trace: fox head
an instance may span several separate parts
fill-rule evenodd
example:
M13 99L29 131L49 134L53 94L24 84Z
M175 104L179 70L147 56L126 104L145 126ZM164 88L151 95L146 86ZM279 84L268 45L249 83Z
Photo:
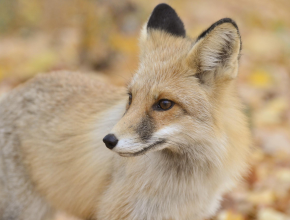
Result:
M229 18L222 19L213 24L195 39L188 38L183 23L174 10L168 4L159 4L154 9L148 21L144 26L141 32L140 43L141 50L139 67L128 87L128 100L125 114L119 122L115 125L110 134L103 139L107 147L124 157L136 156L151 152L161 152L175 154L192 154L201 159L214 159L224 151L227 139L225 128L230 125L225 122L232 116L229 109L233 108L235 97L233 86L233 82L237 75L239 54L241 49L241 41L239 31L235 22Z

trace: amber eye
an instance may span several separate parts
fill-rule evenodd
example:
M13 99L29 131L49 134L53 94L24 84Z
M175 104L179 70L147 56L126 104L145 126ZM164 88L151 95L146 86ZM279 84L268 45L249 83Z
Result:
M158 104L158 108L161 110L168 110L172 108L174 104L174 102L171 102L173 101L162 99L164 100L160 100Z
M129 99L128 104L131 105L132 99L132 94L131 93L127 94L129 95Z

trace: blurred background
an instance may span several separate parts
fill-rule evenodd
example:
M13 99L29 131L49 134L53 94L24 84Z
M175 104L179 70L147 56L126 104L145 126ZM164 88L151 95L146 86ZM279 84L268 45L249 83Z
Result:
M224 17L231 17L236 21L240 29L243 42L243 48L240 63L240 73L238 81L238 91L246 107L250 119L254 142L252 157L253 161L250 174L245 177L245 181L229 194L225 195L222 207L214 220L290 220L290 214L290 0L241 0L237 1L227 0L173 0L165 1L174 8L183 20L189 36L195 37L214 22ZM63 69L76 71L91 72L99 75L109 82L121 86L128 82L138 65L138 39L140 28L147 20L152 10L161 1L153 0L22 0L0 0L0 96L39 73ZM61 214L56 218L59 220L72 219Z

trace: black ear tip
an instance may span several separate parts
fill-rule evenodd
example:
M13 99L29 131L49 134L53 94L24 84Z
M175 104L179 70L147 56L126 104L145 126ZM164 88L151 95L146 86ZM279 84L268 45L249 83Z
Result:
M167 9L172 10L174 11L174 9L172 7L165 3L161 3L159 4L155 7L153 11L158 12L156 11L163 10L167 10L165 9L169 10Z
M220 19L217 23L219 24L217 25L225 23L230 23L238 30L239 30L237 25L235 21L233 19L229 18L222 18L224 19Z
M175 11L172 7L167 4L163 3L156 5L151 15L147 24L147 29L157 29L162 30L176 36L180 36L185 37L186 34L185 31L183 23L180 19Z
M216 27L222 24L226 23L230 23L237 29L238 35L240 35L238 27L236 23L233 19L229 18L225 18L218 20L218 21L211 25L208 29L203 32L198 36L197 41L204 37L209 33Z

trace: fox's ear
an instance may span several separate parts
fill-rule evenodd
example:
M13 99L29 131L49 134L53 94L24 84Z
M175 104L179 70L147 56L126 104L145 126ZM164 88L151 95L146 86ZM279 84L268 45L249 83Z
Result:
M237 74L238 62L239 55L241 48L241 40L238 28L236 24L231 18L225 18L218 21L209 27L209 28L199 35L193 47L190 51L186 59L186 63L193 69L196 75L200 80L201 83L211 84L216 78L223 79L231 79L235 78Z
M179 37L184 37L187 35L186 34L183 23L173 8L172 8L168 5L164 3L157 5L154 9L147 23L143 28L141 35L141 39L145 39L149 33L153 30L157 30L166 32L174 36Z

